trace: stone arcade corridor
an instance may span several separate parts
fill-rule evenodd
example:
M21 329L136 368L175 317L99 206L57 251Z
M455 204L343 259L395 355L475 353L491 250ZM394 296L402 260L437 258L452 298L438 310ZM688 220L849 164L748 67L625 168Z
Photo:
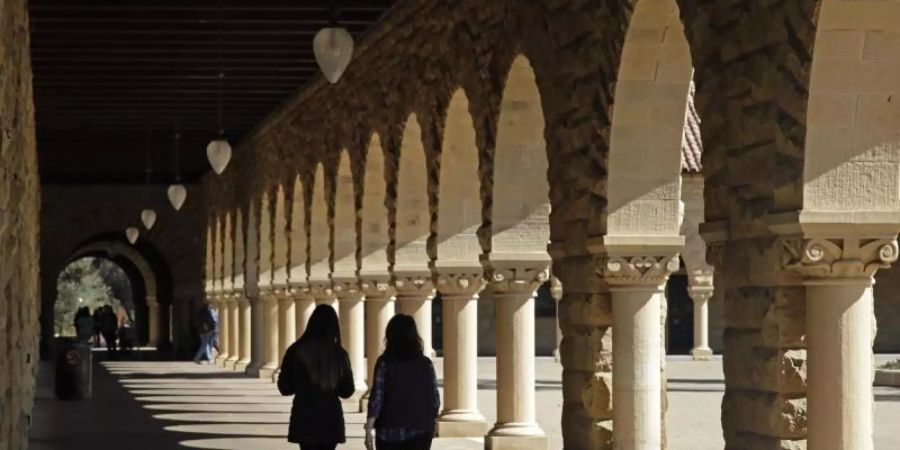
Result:
M217 408L236 397L232 383L267 398L284 350L304 332L314 305L330 305L338 314L358 401L372 385L374 356L382 351L386 322L396 313L412 315L423 336L425 354L440 361L444 400L435 425L442 444L494 450L659 450L663 448L766 450L867 450L896 449L896 390L873 386L879 354L900 350L900 0L0 0L0 450L24 450L31 425L37 445L83 405L35 401L38 367L52 360L58 276L70 261L87 256L107 258L122 267L132 287L134 327L125 333L169 363L110 363L100 372L98 393L118 399L134 426L176 446L181 440L231 442L202 432L235 429L221 423L145 421L147 413L182 418L211 412L178 409ZM208 303L220 312L221 353L210 368L184 364L198 346L198 317ZM259 423L242 430L267 435L275 425ZM669 357L676 347L691 361Z

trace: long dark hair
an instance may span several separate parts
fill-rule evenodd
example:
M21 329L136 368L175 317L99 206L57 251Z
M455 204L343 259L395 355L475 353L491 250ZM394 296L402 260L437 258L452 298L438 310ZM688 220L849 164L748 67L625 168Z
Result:
M338 317L333 307L326 305L317 305L309 320L305 331L299 340L297 354L299 359L306 368L312 384L326 390L335 389L344 368L346 358L342 349Z
M398 314L393 317L388 323L386 330L386 343L384 355L388 358L406 360L415 358L423 354L423 342L419 335L415 321L410 315Z

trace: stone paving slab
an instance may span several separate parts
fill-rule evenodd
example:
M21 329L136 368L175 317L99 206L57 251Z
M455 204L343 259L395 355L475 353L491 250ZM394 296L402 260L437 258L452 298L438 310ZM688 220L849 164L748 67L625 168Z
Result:
M104 450L131 449L135 450L191 448L230 450L297 450L285 440L291 399L280 396L271 381L252 378L213 366L181 362L103 362L95 371L94 399L82 402L58 402L46 388L48 367L42 367L40 386L31 435L31 450ZM669 450L711 450L724 448L719 419L724 386L721 358L706 362L696 362L680 357L670 357L667 363L669 411L667 418ZM551 450L562 449L560 425L562 369L551 358L539 358L536 369L538 421L549 437ZM900 388L876 388L876 450L900 449L900 435L892 424L900 423ZM480 358L478 366L479 380L479 407L490 423L496 418L495 362L493 358ZM349 442L340 449L362 450L362 414L350 411L346 416ZM433 448L437 450L483 449L482 439L437 439ZM443 362L438 358L434 363L440 377ZM892 357L878 356L878 362ZM354 409L347 403L347 411Z

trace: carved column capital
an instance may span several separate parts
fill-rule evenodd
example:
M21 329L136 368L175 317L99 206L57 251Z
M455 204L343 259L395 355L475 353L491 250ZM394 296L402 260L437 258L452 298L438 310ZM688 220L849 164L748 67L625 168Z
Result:
M321 280L315 281L309 281L309 292L317 302L324 302L333 300L335 297L335 293L332 287L330 280L325 281Z
M562 300L564 293L563 287L561 281L555 276L551 275L550 279L551 283L550 290L551 297L558 302Z
M618 255L603 255L597 256L596 261L597 272L613 287L629 287L633 286L658 287L665 283L671 273L679 269L679 257L677 253L663 255L638 255L634 256Z
M780 264L783 269L803 277L806 282L828 279L858 279L870 283L878 269L887 268L898 259L898 244L895 238L878 238L868 239L856 237L850 238L799 238L786 238L781 240L782 252Z
M549 259L525 261L490 261L485 269L487 278L495 292L499 293L510 292L522 292L532 293L544 282L549 278Z
M426 267L421 269L401 270L395 269L393 273L393 285L398 296L424 298L432 296L434 291L434 286L432 274Z
M359 284L360 288L367 300L374 299L389 299L393 298L396 292L391 282L391 275L385 271L378 273L369 273L361 274Z
M484 276L483 269L479 266L473 266L466 267L437 267L433 269L434 274L433 281L437 290L444 296L473 296L482 290L484 286Z
M362 297L359 280L356 276L350 277L348 276L332 277L332 288L335 296L340 300L349 300Z
M709 286L697 286L693 287L688 287L688 294L692 300L696 304L700 304L708 302L714 293L714 288Z

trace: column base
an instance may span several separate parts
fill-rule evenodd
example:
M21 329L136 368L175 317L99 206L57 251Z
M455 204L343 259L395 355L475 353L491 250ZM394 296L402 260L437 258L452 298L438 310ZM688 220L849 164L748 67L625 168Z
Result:
M549 450L549 439L544 435L519 436L513 435L493 435L489 434L485 439L485 450Z
M250 361L248 360L238 360L228 366L233 370L239 372L245 372L247 369L249 365Z
M228 359L228 356L223 356L220 354L213 360L213 364L217 366L224 367Z
M367 391L363 394L359 400L359 412L363 413L367 413L368 401L370 393L371 392Z
M272 375L271 379L273 383L277 383L278 379L279 376L281 371L279 367Z
M235 366L238 361L237 357L232 358L230 357L223 361L222 366L223 368L228 369L234 369Z
M247 365L244 371L247 375L254 377L258 377L260 376L261 366L250 364L248 365Z
M442 438L455 437L484 437L488 430L488 425L485 419L477 412L454 412L442 416L437 419L436 428L437 435Z
M696 347L691 350L691 354L693 358L693 360L698 361L708 361L712 359L713 355L713 351L708 347Z
M259 368L256 374L259 378L264 379L272 379L279 367L269 366L264 366Z

